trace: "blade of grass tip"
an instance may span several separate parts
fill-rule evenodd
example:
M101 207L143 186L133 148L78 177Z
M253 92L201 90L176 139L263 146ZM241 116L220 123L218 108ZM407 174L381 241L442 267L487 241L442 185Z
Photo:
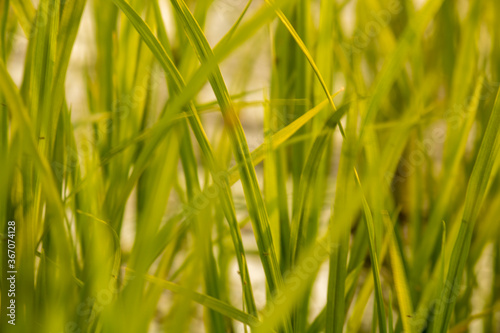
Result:
M498 128L500 128L500 91L499 89L496 99L479 151L467 188L464 211L460 228L451 257L446 282L447 286L442 291L444 302L444 309L437 314L432 327L432 332L445 332L448 327L456 300L456 296L453 296L460 284L467 259L475 223L485 196L488 183L491 180L493 164L498 156L500 145L499 133Z
M400 317L403 324L404 332L414 333L414 326L412 326L410 320L413 314L413 307L411 297L408 286L408 282L400 251L396 242L394 231L394 227L390 217L387 211L382 212L386 228L391 235L389 251L391 260L391 265L394 278L394 284L398 301L400 313Z
M386 322L385 307L383 299L382 287L381 287L379 266L375 238L375 228L371 212L368 203L364 194L362 186L360 181L359 176L355 169L354 172L357 184L360 188L364 213L365 217L366 226L368 231L369 245L369 249L370 255L372 262L372 271L373 277L375 284L375 296L377 307L378 319L379 325L379 329L381 333L386 333Z
M237 163L239 163L242 182L249 211L252 218L256 239L260 252L260 256L263 264L270 290L274 292L280 289L283 283L269 226L267 213L257 180L255 170L250 158L247 142L239 119L230 100L228 91L221 74L220 70L217 66L209 77L209 81L220 105L223 117L229 133ZM177 0L172 0L171 2L176 13L182 21L187 34L201 62L206 63L208 59L213 57L213 52L201 29L184 2Z

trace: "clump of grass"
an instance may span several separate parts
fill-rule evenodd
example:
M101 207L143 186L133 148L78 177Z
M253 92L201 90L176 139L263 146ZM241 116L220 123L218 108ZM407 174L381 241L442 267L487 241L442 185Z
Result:
M0 174L1 278L2 332L373 332L497 332L500 293L499 160L500 96L500 34L496 26L500 8L498 2L426 0L423 4L397 0L297 1L83 0L8 0L0 7L0 155L4 165ZM16 221L16 326L10 325L4 314L9 303L8 221ZM74 46L85 34L86 25L93 28L87 51ZM84 83L79 99L68 93L76 76ZM78 51L88 53L86 63L76 70ZM226 26L213 34L222 19Z

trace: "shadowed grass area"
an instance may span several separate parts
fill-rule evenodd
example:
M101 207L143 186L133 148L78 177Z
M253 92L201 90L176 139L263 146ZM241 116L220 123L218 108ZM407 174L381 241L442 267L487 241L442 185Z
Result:
M372 332L498 332L500 328L500 176L500 33L497 27L500 5L497 1L404 0L71 0L5 0L0 5L0 124L1 332L79 333L84 332L265 332L307 333Z

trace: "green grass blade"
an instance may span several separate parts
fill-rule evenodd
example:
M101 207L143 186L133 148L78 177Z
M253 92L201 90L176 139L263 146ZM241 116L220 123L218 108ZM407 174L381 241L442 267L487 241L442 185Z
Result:
M371 260L372 272L373 277L375 285L375 299L376 299L379 328L380 332L386 332L386 322L385 305L384 305L382 289L380 278L380 272L376 247L375 235L374 226L372 215L367 201L363 192L362 186L359 177L358 173L354 170L356 181L361 190L362 196L363 207L367 229L368 229L369 247Z
M409 290L409 286L401 254L396 241L393 229L393 224L387 212L383 212L384 221L387 229L392 234L389 249L396 293L398 301L400 313L400 318L403 324L404 332L414 332L414 327L411 323L410 319L413 314L413 306Z
M447 330L456 301L456 297L452 295L457 287L459 286L467 259L475 223L485 196L485 191L489 182L494 162L498 156L500 143L498 132L500 125L500 93L497 93L495 104L485 133L480 148L467 188L464 211L459 233L454 246L450 261L446 282L449 286L445 287L443 291L443 298L450 301L445 302L443 311L437 314L432 327L432 332L441 332Z
M222 191L225 200L222 201L225 214L230 226L235 247L240 254L237 258L240 267L242 284L245 291L244 293L250 313L256 313L256 309L251 288L249 277L241 235L238 226L229 188L226 177L220 177L220 172L215 161L211 146L201 125L200 119L192 102L188 104L191 112L190 123L195 133L197 139L202 148L202 151L208 159L210 168L213 176L222 186ZM138 14L125 2L121 0L114 0L114 2L129 18L148 46L159 61L165 71L170 75L169 82L173 85L172 90L177 93L183 90L184 86L184 82L180 74L160 42L157 40L148 27ZM145 168L147 162L157 143L163 138L160 130L153 137L148 146L145 147L139 158L142 160L141 167L136 169L130 178L128 189L130 189L124 193L122 201L125 201L139 176ZM170 125L170 117L163 115L167 122L162 122L159 128ZM176 111L175 107L170 107L170 112Z
M254 167L251 161L247 143L242 127L231 101L225 84L219 69L215 69L209 79L220 106L232 142L235 157L240 166L240 173L249 211L252 218L257 243L259 247L261 259L266 273L267 281L272 292L279 290L283 283L280 271L278 266L276 254L270 231L267 214L255 173ZM201 61L205 62L213 56L212 51L201 29L183 1L174 1L172 3L177 14L182 21L186 32Z
M428 1L412 21L411 20L402 35L394 51L389 58L385 60L384 66L377 76L374 86L374 90L371 95L367 104L366 113L360 128L360 139L364 134L364 130L366 126L371 124L375 119L383 100L389 92L393 84L400 72L412 47L418 40L424 31L430 21L439 9L444 0L438 0L434 1Z
M305 243L306 233L305 224L309 222L309 217L308 215L311 203L308 199L313 197L311 193L315 178L314 178L322 156L332 135L335 128L344 114L349 109L349 104L345 104L340 108L331 116L326 120L323 130L316 139L310 151L301 177L299 190L297 195L299 198L297 212L292 220L290 240L290 260L292 267L303 246L308 245Z
M149 275L145 275L143 276L137 276L137 278L141 278L163 288L182 295L192 300L221 314L250 326L254 326L258 325L259 321L256 317L245 313L229 305L214 298L191 290L175 283ZM133 273L135 272L131 271L129 272Z
M26 36L29 37L31 33L32 27L32 23L35 17L35 9L31 1L27 0L12 0L11 3L15 11L18 18L20 24Z

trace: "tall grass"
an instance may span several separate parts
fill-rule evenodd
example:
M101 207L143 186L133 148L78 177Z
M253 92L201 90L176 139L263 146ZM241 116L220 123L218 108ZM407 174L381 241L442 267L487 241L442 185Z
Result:
M304 332L500 332L500 223L500 157L500 33L497 27L500 5L497 1L301 0L173 0L169 1L111 0L5 0L0 5L0 128L1 324L1 332ZM10 295L10 282L9 221L15 221L15 296ZM11 298L16 302L15 327L7 315Z

